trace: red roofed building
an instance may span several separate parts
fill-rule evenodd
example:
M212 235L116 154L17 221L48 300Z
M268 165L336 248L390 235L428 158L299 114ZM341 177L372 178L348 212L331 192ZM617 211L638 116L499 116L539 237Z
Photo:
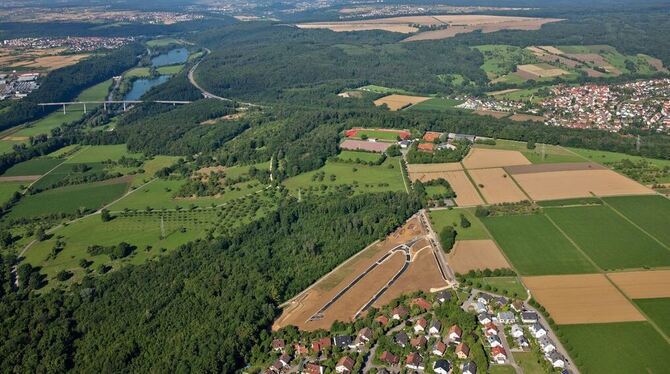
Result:
M428 131L424 134L423 139L426 143L427 142L433 143L436 139L439 139L442 135L442 133L438 132Z
M457 325L454 325L450 327L447 338L453 341L460 340L462 336L462 332L461 328Z
M427 321L425 318L421 318L417 320L414 326L414 329L415 333L416 333L424 331L427 325Z
M295 343L294 346L295 353L299 355L304 355L308 354L308 348L298 343Z
M469 355L470 350L468 345L464 343L461 343L456 346L455 353L459 359L466 359Z
M506 352L503 347L497 346L492 348L491 353L492 358L498 363L500 364L504 364L506 362L507 358Z
M431 154L434 150L435 144L431 143L419 143L418 146L418 150L420 151L427 152L431 152Z
M343 356L338 362L335 369L337 373L348 373L352 371L355 363L355 361L351 358L347 356Z
M384 316L385 315L381 315L376 318L375 317L375 321L379 323L383 326L385 326L387 325L389 321L388 317Z
M398 320L405 318L408 314L408 310L406 308L402 306L398 306L392 310L392 318Z
M425 347L426 343L427 345L427 340L424 336L420 336L415 338L410 341L411 346L417 349Z
M272 342L272 346L273 350L278 351L283 351L283 350L285 347L285 343L283 339L274 339Z
M324 367L317 364L312 363L308 363L310 364L307 364L304 371L303 370L303 374L323 374L324 372Z
M411 301L410 305L413 306L415 305L426 310L430 309L431 308L431 304L426 300L423 298L416 298Z
M398 364L399 362L399 358L391 353L387 351L384 351L380 357L381 361L393 366Z
M417 370L424 370L423 359L418 353L414 352L409 354L406 358L406 367L410 369Z
M327 348L331 347L332 343L329 337L325 337L320 339L313 342L312 343L312 350L315 352L319 352Z

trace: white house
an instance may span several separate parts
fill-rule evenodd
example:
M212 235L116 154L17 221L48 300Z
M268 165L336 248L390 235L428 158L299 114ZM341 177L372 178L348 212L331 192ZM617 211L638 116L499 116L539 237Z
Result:
M483 294L480 294L476 301L484 305L488 305L489 303L493 298L494 297L488 294L482 293Z
M438 320L433 320L431 322L429 330L429 334L439 336L441 328L441 322Z
M487 337L487 341L488 343L492 348L497 347L502 347L502 342L499 336L495 335L491 335Z
M515 324L511 326L511 333L512 337L517 338L518 338L524 335L524 331L523 330L519 325Z
M525 311L521 313L521 319L524 324L530 324L537 323L539 319L538 320L538 316L536 312L529 311Z
M547 332L542 325L538 323L535 323L531 325L530 324L529 328L532 333L534 337L538 339L547 335Z
M546 357L550 362L554 368L564 368L565 366L565 361L562 355L561 356L558 352L554 351L554 352L549 353Z
M544 336L538 339L538 343L545 354L551 353L551 352L555 351L556 348L552 341L546 336Z
M472 361L469 361L464 363L461 370L463 374L476 374L477 372L477 368L476 364Z
M497 319L499 323L507 324L511 324L516 322L516 318L513 312L506 311L508 312L499 312L497 315Z
M487 313L481 313L479 314L478 314L477 318L480 324L485 325L492 322L492 321L490 317Z
M482 303L478 301L476 303L472 304L473 308L476 313L486 313L488 310L485 304Z

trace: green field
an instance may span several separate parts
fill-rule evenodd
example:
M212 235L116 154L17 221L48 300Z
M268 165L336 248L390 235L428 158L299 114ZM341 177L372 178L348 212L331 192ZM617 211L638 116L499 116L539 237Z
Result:
M626 159L633 161L645 160L661 168L666 166L670 167L670 160L654 159L620 153L604 151L600 151L576 148L567 148L570 150L578 154L591 161L606 165L608 164Z
M492 80L507 74L513 72L516 65L536 62L538 60L529 52L519 47L508 45L483 45L474 47L484 55L484 63L481 67L486 73L488 77Z
M543 374L546 372L542 366L538 361L538 357L534 353L530 352L514 352L513 356L518 365L522 368L524 374Z
M472 213L472 209L442 209L438 210L430 210L429 215L434 231L438 233L445 227L449 225L456 227L458 241L459 240L466 240L489 239L490 237L481 221ZM460 225L460 214L464 214L471 224L471 226L467 228L462 228Z
M287 179L283 183L292 193L296 194L299 189L304 193L310 191L316 192L327 191L328 188L332 188L343 185L353 185L354 191L358 193L369 192L392 191L405 191L398 157L389 157L379 166L356 165L333 162L327 162L325 166L317 170L309 172ZM323 175L322 180L312 178L319 175ZM335 175L334 180L331 180L331 175Z
M12 209L8 216L13 219L20 218L24 218L63 213L75 213L79 208L93 209L97 209L119 197L128 189L128 183L115 180L110 180L102 182L70 186L49 190L38 194L26 196L15 206Z
M633 222L642 229L662 242L667 246L670 246L670 200L664 197L657 195L651 196L630 196L606 198L603 200L617 211Z
M442 111L453 108L463 102L454 99L442 98L432 98L422 102L411 106L407 109L412 110L419 110L426 111L424 110Z
M41 175L47 172L55 167L64 161L58 159L52 158L35 158L15 165L6 171L2 176L18 176L37 175Z
M85 164L77 164L63 163L57 167L55 169L38 180L31 186L31 189L40 190L46 189L57 184L61 181L64 180L70 176L84 177L101 172L105 169L105 165L99 163L86 163L85 165L90 169L85 172L75 172L73 167L83 165Z
M13 149L14 145L17 145L26 143L26 141L21 140L19 141L0 139L0 154L4 154L13 152L14 148Z
M523 142L500 139L496 139L496 145L476 144L475 148L483 148L520 151L532 164L554 163L586 162L585 159L559 146L550 145L536 144L536 148L531 150L527 148L527 143Z
M65 162L70 164L83 163L92 163L101 162L109 160L116 161L125 156L126 157L139 158L143 155L129 152L125 144L119 144L117 145L108 145L86 146L66 161Z
M670 265L670 250L664 247L606 206L590 206L584 207L549 208L545 209L546 214L573 240L598 266L605 270L666 266Z
M488 373L491 374L515 374L516 372L514 368L512 366L508 365L501 365L493 364L495 365L490 365L489 368Z
M15 192L19 191L21 185L25 186L31 182L0 182L0 205L5 203L13 196Z
M538 214L535 215L506 216L482 219L486 226L519 273L525 275L573 274L578 273L589 273L597 271L589 262L551 223L545 216Z
M77 144L71 144L73 145L66 146L55 151L47 155L47 157L56 158L60 158L66 155L71 154L79 150L82 146L81 146Z
M138 67L130 70L124 73L124 77L128 78L141 77L141 78L148 77L151 75L149 67ZM184 65L180 64L175 65L163 66L156 68L158 74L163 75L174 75L179 73L183 69Z
M471 279L475 282L480 282L482 285L482 287L489 286L492 288L493 292L506 295L511 296L516 294L518 298L523 299L527 298L527 292L525 288L521 283L517 277L511 276L507 276L503 277L495 277L473 278ZM503 291L507 291L506 293Z
M42 134L48 134L50 130L61 126L62 124L78 120L83 116L83 105L72 105L67 108L67 113L63 115L62 108L33 123L11 135L14 136L23 136L27 137ZM81 92L79 96L72 101L94 101L103 100L106 96L113 81L110 79L89 88ZM87 110L93 110L97 105L87 105Z
M649 299L637 299L633 300L636 305L667 335L665 336L670 336L670 298L653 298Z
M368 129L357 130L356 135L352 138L362 138L363 136L367 136L367 138L394 142L397 141L399 134L394 132L380 131L378 130Z
M538 88L533 88L519 89L515 91L495 95L489 94L497 99L501 99L517 101L529 101L534 103L538 103L542 101L548 91L548 87L540 87Z
M146 42L147 46L152 47L160 47L167 46L173 44L180 44L184 43L181 40L173 38L158 38L160 39L156 39L150 40Z
M378 153L355 151L343 150L337 157L338 159L350 161L356 161L358 160L366 162L374 162L378 161L382 156Z
M582 373L600 374L623 373L652 373L657 374L668 373L668 362L670 358L670 346L664 338L646 322L628 322L624 323L613 323L573 325L562 325L559 330L563 333L563 344L573 348L572 354L576 364ZM579 354L574 358L574 352Z

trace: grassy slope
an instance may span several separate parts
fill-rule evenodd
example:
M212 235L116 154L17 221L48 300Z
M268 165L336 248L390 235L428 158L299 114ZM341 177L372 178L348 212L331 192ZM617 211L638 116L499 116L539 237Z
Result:
M429 214L433 228L438 233L445 227L449 225L456 227L458 240L465 240L488 239L490 238L484 226L478 218L474 216L471 209L454 209L450 210L445 209L441 210L432 210ZM471 226L467 228L462 228L460 225L460 214L464 214L471 223Z
M579 245L597 265L606 270L613 270L631 268L666 266L670 265L670 252L609 208L604 206L591 206L587 207L580 207L545 209L546 213Z
M359 160L369 162L374 162L380 159L381 155L378 153L365 152L344 150L337 156L339 159L353 161Z
M483 286L489 285L498 289L497 293L503 293L502 290L507 290L506 295L512 295L517 294L519 298L524 299L528 296L525 288L520 282L517 277L511 276L504 277L487 277L475 279L480 282L481 282Z
M432 98L428 100L408 107L409 110L419 110L423 111L427 110L442 111L453 108L463 102L457 100L445 98Z
M40 175L45 173L53 168L62 162L62 160L51 158L35 158L15 165L6 171L2 176L13 176L36 175Z
M597 374L626 373L667 373L670 356L670 346L647 322L629 322L627 323L591 324L581 325L564 325L559 328L564 336L564 340L580 354L575 360L583 373Z
M666 335L670 336L670 298L654 298L650 299L637 299L633 301L637 304L651 320L653 320Z
M125 144L119 144L117 145L108 145L88 146L79 151L72 157L65 162L73 164L78 163L90 163L101 162L109 160L117 161L123 156L137 158L142 155L129 152Z
M670 219L670 200L658 195L651 196L632 196L605 198L604 200L614 208L647 232L670 247L670 231L669 227Z
M19 191L20 186L29 184L29 182L0 182L0 205L6 202L13 196L14 192Z
M507 216L483 219L484 223L518 271L523 275L538 275L588 273L597 271L588 261L543 215L528 215L526 216Z

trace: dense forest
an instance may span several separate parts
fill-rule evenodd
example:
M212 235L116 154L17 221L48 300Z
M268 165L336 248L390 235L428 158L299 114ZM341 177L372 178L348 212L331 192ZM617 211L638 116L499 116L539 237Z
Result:
M99 278L87 278L70 293L48 292L38 296L29 292L33 286L39 286L38 270L21 267L19 289L12 288L10 270L15 261L9 256L0 258L0 302L0 356L5 370L13 372L60 372L70 369L80 372L155 371L231 372L242 367L261 330L267 330L278 313L278 304L294 295L369 243L384 236L401 224L419 208L418 197L411 195L386 193L347 198L332 196L301 203L286 198L275 214L249 226L237 235L212 242L201 241L186 245L171 255L144 265L127 267Z

